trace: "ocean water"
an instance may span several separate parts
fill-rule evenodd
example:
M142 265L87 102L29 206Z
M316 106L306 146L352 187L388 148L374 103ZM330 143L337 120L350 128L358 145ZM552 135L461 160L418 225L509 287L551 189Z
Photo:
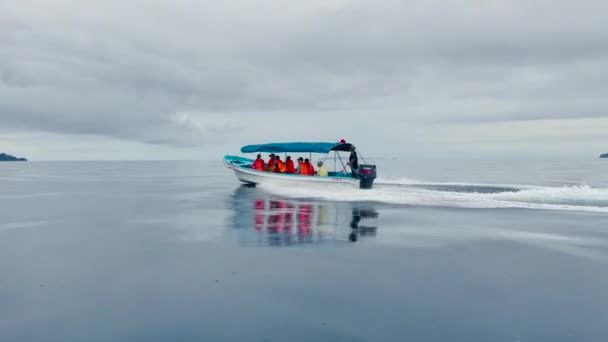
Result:
M375 189L242 187L219 160L215 161L145 162L37 162L0 164L0 341L532 341L608 341L608 161L593 159L545 160L429 160L375 159L380 174Z

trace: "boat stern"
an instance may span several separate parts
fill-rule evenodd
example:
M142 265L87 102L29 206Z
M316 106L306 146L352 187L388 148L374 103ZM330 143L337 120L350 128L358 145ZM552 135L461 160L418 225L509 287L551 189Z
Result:
M362 189L372 189L374 181L377 176L377 170L376 165L368 164L361 164L356 171L356 175L359 180L359 187Z

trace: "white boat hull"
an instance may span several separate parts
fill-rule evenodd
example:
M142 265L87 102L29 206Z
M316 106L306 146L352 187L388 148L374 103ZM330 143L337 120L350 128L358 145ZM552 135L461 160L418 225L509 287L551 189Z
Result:
M304 176L293 174L286 174L258 171L250 168L246 168L226 162L226 167L233 170L238 180L245 183L258 185L271 184L278 184L286 186L303 186L317 184L321 185L340 186L349 186L359 188L359 181L360 180L348 177L336 177Z

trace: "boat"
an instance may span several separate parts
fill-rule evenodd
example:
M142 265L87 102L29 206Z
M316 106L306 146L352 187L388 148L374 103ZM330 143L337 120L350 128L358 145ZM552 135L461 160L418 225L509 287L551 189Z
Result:
M342 141L337 143L325 142L300 142L272 143L243 146L239 151L244 154L259 153L271 153L298 154L307 154L312 163L312 154L325 154L325 161L332 157L334 163L333 171L329 171L327 177L260 171L253 169L253 159L238 155L224 155L224 164L235 173L237 180L250 185L277 184L284 186L298 186L314 184L329 185L342 185L365 189L371 189L377 174L376 165L367 164L363 158L364 164L359 164L359 168L348 172L340 152L346 152L357 151L354 145Z

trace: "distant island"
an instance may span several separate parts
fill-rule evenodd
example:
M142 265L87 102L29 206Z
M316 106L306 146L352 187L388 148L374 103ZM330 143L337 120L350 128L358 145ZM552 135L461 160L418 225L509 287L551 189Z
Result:
M600 158L608 158L608 153L603 153L605 154L602 154L601 153Z
M0 153L0 161L27 161L27 159L23 158L19 158L14 156L3 153Z

